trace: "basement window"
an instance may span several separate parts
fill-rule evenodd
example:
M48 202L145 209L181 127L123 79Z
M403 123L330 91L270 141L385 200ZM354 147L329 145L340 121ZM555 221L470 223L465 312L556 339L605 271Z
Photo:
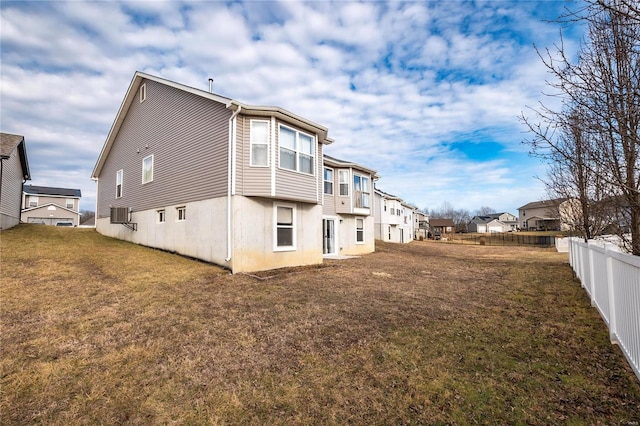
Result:
M177 221L185 221L186 219L186 208L187 207L184 206L176 208L177 212Z

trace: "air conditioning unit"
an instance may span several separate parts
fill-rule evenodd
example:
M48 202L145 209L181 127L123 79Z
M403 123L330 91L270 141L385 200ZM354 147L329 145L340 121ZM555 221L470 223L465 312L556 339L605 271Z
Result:
M123 224L129 222L129 207L111 207L110 212L110 223L115 224Z

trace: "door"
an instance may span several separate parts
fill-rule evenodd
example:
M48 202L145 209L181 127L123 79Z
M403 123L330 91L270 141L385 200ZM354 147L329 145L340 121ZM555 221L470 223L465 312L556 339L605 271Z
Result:
M335 219L323 219L323 254L335 254Z

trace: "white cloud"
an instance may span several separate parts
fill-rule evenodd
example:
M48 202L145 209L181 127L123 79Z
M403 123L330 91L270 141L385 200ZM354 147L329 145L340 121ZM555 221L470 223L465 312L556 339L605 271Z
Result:
M538 20L535 2L439 2L363 2L259 2L231 3L194 1L190 2L42 2L4 3L0 6L2 131L25 134L35 184L82 188L84 209L93 207L95 190L89 176L134 72L140 70L206 90L208 77L215 78L214 91L252 104L281 106L328 127L330 136L337 140L326 152L377 169L383 177L377 185L419 205L439 205L443 200L472 210L484 205L516 207L527 202L521 197L539 198L540 184L531 177L542 167L534 160L528 159L520 142L524 136L517 116L529 105L535 105L548 75L531 45L548 46L559 37L557 26ZM466 159L450 147L469 139L471 143L496 142L503 145L510 160L480 157Z

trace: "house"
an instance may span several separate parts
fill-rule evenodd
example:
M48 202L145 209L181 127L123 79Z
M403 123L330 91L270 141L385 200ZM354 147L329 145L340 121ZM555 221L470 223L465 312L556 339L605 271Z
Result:
M374 194L374 216L375 238L382 241L398 243L407 243L412 241L414 237L414 207L406 203L399 197L385 192L375 187Z
M0 230L8 229L20 223L20 218L22 202L22 189L25 182L31 179L29 168L24 136L5 133L0 133Z
M323 255L327 256L336 255L357 255L375 251L372 183L378 178L375 171L357 164L324 155L323 174L323 210L322 219Z
M519 215L518 220L520 229L524 230L547 231L551 230L556 231L565 231L575 229L576 223L579 219L580 210L578 201L574 199L560 198L555 199L532 202L518 208Z
M429 216L422 212L416 210L414 213L414 238L420 240L427 239L429 231Z
M80 223L80 205L81 191L77 189L60 188L28 185L23 186L23 208L21 214L21 221L27 223L34 223L58 226L78 226Z
M504 211L503 213L497 213L473 217L467 226L468 232L485 233L502 233L517 230L517 218L513 215Z
M255 106L137 71L133 77L93 170L92 177L97 183L96 229L101 234L223 265L235 273L322 263L323 255L324 147L332 142L325 127L277 106ZM359 185L349 180L350 211L343 214L353 222L352 234L357 242L359 218L368 218L362 196L358 202L357 193L364 193L362 179ZM372 180L372 172L355 166L346 168L352 180L362 170Z
M455 233L455 224L453 220L454 219L441 218L437 219L430 219L429 224L430 230L433 236L436 237L446 236L446 234L450 234Z

